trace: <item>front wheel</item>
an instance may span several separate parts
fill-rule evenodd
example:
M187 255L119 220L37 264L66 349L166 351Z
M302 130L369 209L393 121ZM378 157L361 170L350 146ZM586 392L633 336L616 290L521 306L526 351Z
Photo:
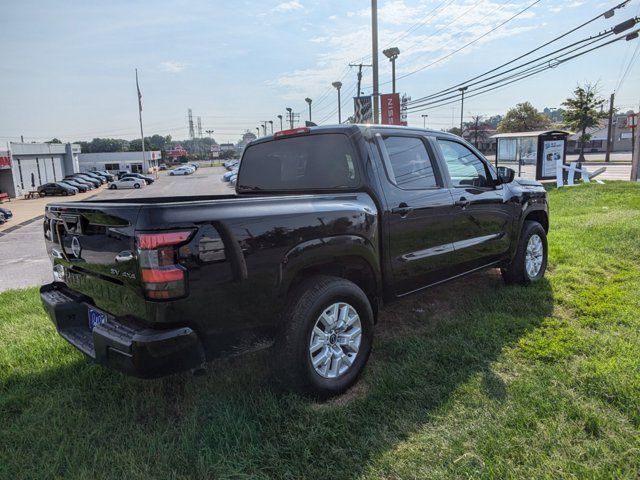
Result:
M115 190L117 189L117 185L113 184L109 186L109 189Z
M368 298L358 286L345 279L326 276L315 276L308 279L295 289L282 315L283 329L275 343L274 360L274 370L281 385L288 389L320 398L325 398L342 393L355 382L366 364L371 350L373 335L373 312Z
M136 183L135 182L134 187L135 189L139 189L140 188L140 184Z
M546 233L544 229L540 223L533 221L526 221L523 226L515 257L509 265L505 268L501 269L502 276L506 284L519 284L526 285L539 280L544 276L547 265L548 249Z

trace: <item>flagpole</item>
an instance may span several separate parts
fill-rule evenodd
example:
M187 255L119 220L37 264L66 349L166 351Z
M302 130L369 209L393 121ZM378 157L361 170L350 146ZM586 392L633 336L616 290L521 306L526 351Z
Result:
M145 149L144 138L142 118L142 96L139 85L138 78L138 72L137 68L135 69L136 75L136 84L138 97L139 111L139 119L141 136L142 152L142 159L143 161L142 164L144 168L145 162Z

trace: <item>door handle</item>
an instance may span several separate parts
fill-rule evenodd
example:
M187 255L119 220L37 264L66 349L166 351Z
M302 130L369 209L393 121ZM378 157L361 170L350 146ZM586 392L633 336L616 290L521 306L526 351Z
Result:
M470 205L470 201L468 201L465 197L461 197L461 198L453 204L456 206L458 206L462 208L463 209Z
M398 207L396 207L392 208L391 212L394 214L398 214L402 217L406 216L407 215L413 211L413 208L408 206L405 202L401 202Z

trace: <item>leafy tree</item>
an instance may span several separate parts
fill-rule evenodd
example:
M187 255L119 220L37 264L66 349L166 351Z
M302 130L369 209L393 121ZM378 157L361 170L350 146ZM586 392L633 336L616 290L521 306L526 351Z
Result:
M504 117L498 125L498 131L502 133L517 132L524 132L542 130L550 127L551 123L550 119L540 112L529 102L516 104L516 107L509 109Z
M453 127L445 131L448 131L446 132L459 136L463 135L462 134L461 129L458 127Z
M566 99L562 104L566 109L563 116L565 125L570 129L581 133L579 138L580 144L580 151L579 162L584 161L584 144L590 140L591 134L587 133L587 129L595 127L599 125L601 119L607 117L607 113L600 110L605 103L605 99L599 97L597 84L586 83L584 86L578 85L574 91L573 96Z
M482 116L472 116L472 121L464 124L465 129L467 136L473 143L476 148L478 148L479 143L487 140L489 136L489 131L491 127L484 119Z
M50 140L45 142L45 143L54 144L60 144L62 143L58 138L54 138Z
M231 159L235 157L235 151L231 150L227 150L220 152L219 158L222 160Z

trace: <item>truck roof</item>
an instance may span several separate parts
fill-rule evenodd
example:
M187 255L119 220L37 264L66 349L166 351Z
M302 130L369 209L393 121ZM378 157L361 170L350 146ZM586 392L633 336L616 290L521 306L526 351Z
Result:
M458 137L448 132L430 129L425 129L417 127L393 125L351 124L335 124L333 125L326 125L307 127L297 127L294 129L309 128L309 134L330 133L346 133L351 134L360 131L364 133L371 131L375 132L387 130L392 131L403 131L421 133L436 134L442 136L448 136L454 138ZM265 142L272 141L279 132L274 134L265 136L250 142L247 146ZM288 129L282 130L287 131Z

